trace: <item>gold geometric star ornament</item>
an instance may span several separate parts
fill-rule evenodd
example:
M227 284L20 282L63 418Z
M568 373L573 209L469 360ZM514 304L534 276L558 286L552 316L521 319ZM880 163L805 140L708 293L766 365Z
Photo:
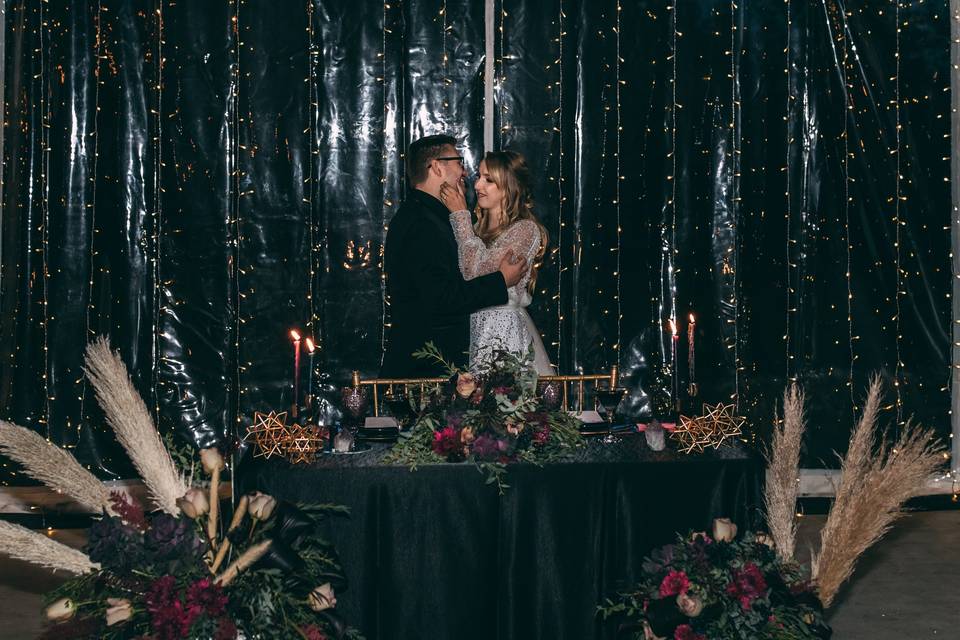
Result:
M680 416L680 424L670 436L678 443L678 451L682 453L703 452L708 447L719 448L727 439L742 435L742 429L746 418L734 415L734 404L719 403L715 405L703 404L703 415L696 417Z
M710 423L711 440L715 450L728 438L732 438L743 435L742 429L746 421L745 417L735 415L735 405L719 403L715 405L704 404L704 420Z
M244 439L254 445L254 457L263 457L267 460L274 455L283 455L289 435L289 430L285 423L287 415L286 411L279 413L272 411L267 414L255 411L252 425L248 427Z
M294 424L291 428L286 450L288 460L291 464L312 463L320 449L322 440L319 427L310 425L302 426Z

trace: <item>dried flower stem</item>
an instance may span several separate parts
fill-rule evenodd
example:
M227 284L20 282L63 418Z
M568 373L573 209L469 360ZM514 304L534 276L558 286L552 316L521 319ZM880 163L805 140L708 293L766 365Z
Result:
M75 549L51 539L45 535L30 530L21 526L0 520L0 546L5 554L13 558L51 569L55 571L61 570L80 575L99 570L100 565L91 561L87 555Z
M215 574L225 558L228 551L231 545L228 535L238 528L246 514L249 501L248 495L243 495L238 502L236 507L229 527L227 533L218 549L216 557L211 567L211 572Z
M768 465L768 481L766 485L764 499L766 508L768 529L774 541L777 554L784 561L793 561L797 531L796 516L796 505L799 489L799 469L800 451L806 424L803 393L796 384L791 384L784 394L784 417L782 425L775 423L771 445L766 454Z
M109 492L102 482L86 469L81 466L72 455L60 447L48 441L33 430L0 420L0 451L6 454L12 459L22 464L27 475L41 482L54 491L67 495L93 513L100 514L105 510L109 515L116 515L110 499Z
M161 440L148 410L129 378L126 367L116 352L111 351L108 340L101 338L87 345L85 369L108 421L145 483L152 499L159 508L172 515L178 515L180 511L175 501L184 495L188 489Z
M211 544L211 548L215 550L217 547L217 530L219 507L219 491L220 469L214 468L211 475L210 490L210 508L207 521L207 532Z
M250 547L233 562L220 576L215 579L215 583L223 587L227 586L243 571L250 567L266 553L272 541L270 540L265 540Z
M812 571L824 607L830 606L843 583L850 577L860 556L886 533L897 519L903 515L902 506L908 500L922 493L927 481L942 462L942 445L936 441L933 431L907 423L893 447L884 440L873 454L875 426L881 398L879 379L874 378L871 382L864 413L851 436L850 447L841 467L841 477L835 500L821 534L820 553L811 559Z

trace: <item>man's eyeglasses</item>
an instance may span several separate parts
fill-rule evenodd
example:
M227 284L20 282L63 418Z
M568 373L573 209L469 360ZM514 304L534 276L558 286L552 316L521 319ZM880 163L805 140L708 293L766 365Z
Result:
M441 161L458 161L462 166L464 162L464 157L460 156L448 156L446 157L438 157L434 159Z

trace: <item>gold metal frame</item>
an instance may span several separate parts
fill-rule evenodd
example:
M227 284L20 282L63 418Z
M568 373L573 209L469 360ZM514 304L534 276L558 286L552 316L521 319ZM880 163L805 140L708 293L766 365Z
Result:
M602 382L606 382L609 389L616 389L619 383L619 375L618 368L614 364L608 373L600 374L556 375L538 377L538 382L559 382L562 386L562 409L566 411L569 407L569 383L577 383L577 406L582 411L585 392L585 383L593 381L595 389L599 389ZM427 386L438 386L448 381L447 377L419 378L384 378L362 379L358 371L352 371L352 384L353 388L365 386L372 387L372 397L374 417L379 416L379 407L378 388L386 386L390 392L396 386L410 387L414 386L418 387L421 395L425 392Z

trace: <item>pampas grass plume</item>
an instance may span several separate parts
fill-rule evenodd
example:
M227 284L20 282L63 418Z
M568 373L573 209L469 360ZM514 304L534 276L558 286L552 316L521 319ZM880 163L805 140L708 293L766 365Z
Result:
M60 570L80 575L98 570L100 565L91 561L86 554L49 538L45 535L32 531L21 526L0 520L0 546L5 554L13 558L51 569L55 571Z

